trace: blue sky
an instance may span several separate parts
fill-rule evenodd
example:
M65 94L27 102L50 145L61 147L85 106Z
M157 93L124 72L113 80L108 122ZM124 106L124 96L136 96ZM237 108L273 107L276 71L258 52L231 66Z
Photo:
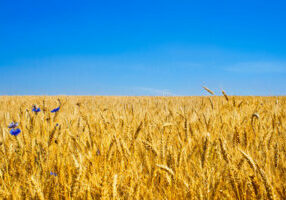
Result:
M24 1L0 0L0 95L144 95L205 95L201 85L206 86L218 93L223 88L228 94L237 95L286 95L286 90L286 5L285 1L242 0L236 1L225 0L179 1L158 0L130 1L95 1L28 0Z

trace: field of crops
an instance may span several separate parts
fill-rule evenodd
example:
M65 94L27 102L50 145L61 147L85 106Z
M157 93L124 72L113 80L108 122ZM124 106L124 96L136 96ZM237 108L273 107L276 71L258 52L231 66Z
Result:
M0 198L13 199L153 199L239 199L286 199L286 97L229 97L225 96L199 97L72 97L65 96L55 97L40 97L0 97ZM32 112L33 103L40 108L39 112ZM13 122L17 122L18 126L14 128L7 128ZM13 132L18 129L22 132ZM61 108L52 112L56 108Z

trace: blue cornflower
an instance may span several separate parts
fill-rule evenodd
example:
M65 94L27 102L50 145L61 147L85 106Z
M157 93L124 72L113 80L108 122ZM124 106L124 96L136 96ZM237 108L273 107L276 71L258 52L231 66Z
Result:
M10 134L14 136L17 136L21 131L19 128L15 129L14 128L10 130Z
M54 113L59 111L60 109L60 107L58 107L54 109L50 112Z
M11 124L7 127L10 128L15 128L19 125L18 124L17 122L14 122L10 123Z
M50 172L50 175L57 176L57 174L53 172Z
M33 105L33 107L32 112L33 112L37 113L41 111L40 108L37 108L36 105Z

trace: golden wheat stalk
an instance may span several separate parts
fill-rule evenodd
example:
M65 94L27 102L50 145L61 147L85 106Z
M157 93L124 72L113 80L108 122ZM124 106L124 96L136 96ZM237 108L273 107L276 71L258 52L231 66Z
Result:
M238 149L247 161L251 168L255 171L257 170L257 167L253 159L247 154L243 151L239 149Z
M222 92L222 93L226 100L229 101L229 99L227 95L223 89Z
M117 195L117 182L118 176L116 173L113 178L113 199L116 199Z
M174 174L174 173L172 169L167 166L159 164L156 164L157 167L171 175L173 178Z
M146 149L149 150L156 156L159 154L157 150L152 144L147 141L142 141L144 140L141 141Z
M201 163L203 169L204 168L204 164L205 164L206 157L208 146L208 137L209 136L205 137L205 140L203 144L203 151L201 159Z
M229 163L229 159L230 159L228 154L225 148L224 142L223 142L221 138L219 138L221 152L224 160L228 163Z
M252 186L257 200L260 200L261 198L260 186L258 182L257 181L255 176L249 176L250 180L251 180L251 184Z
M208 88L204 86L203 87L206 91L212 95L214 95L214 92Z
M264 171L258 166L257 165L258 172L260 175L263 181L264 186L266 190L267 196L269 200L273 200L274 198L274 197L271 185L269 183L266 175Z
M45 200L44 195L40 186L38 182L40 182L33 176L32 175L31 180L32 182L35 187L36 193L39 199L41 200Z

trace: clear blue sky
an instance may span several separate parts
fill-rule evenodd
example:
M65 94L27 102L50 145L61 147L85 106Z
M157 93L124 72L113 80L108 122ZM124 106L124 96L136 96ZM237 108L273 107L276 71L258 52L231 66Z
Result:
M98 1L25 0L18 1L8 0L0 0L0 95L56 95L60 94L75 95L160 95L164 94L177 95L206 95L201 86L205 85L216 92L225 89L229 94L238 95L286 95L286 1L240 0L235 0L170 1L166 0Z

